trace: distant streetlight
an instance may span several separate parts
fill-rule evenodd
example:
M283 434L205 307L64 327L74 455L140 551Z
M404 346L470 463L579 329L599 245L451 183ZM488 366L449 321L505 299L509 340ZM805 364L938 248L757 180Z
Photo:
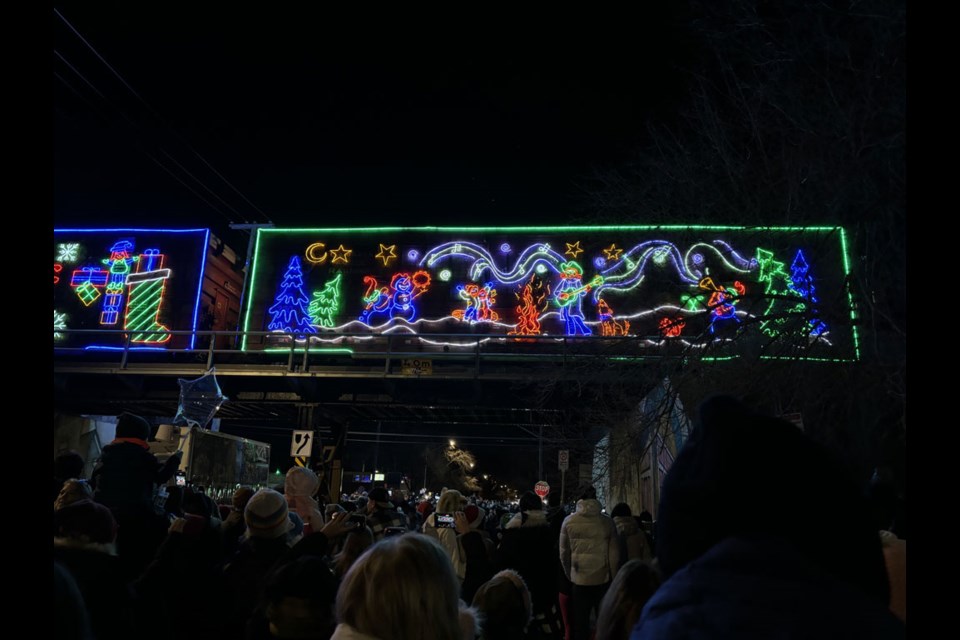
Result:
M472 469L476 466L474 465L476 464L472 463L468 466Z
M450 439L449 441L449 445L452 449L453 448L456 446L456 441L452 439Z
M486 481L487 480L489 479L489 475L488 474L484 474L483 477Z

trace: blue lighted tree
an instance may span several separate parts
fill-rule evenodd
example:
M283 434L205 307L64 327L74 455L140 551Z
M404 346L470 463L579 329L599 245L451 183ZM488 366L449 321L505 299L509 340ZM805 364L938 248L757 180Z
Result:
M272 320L268 326L268 330L297 333L297 339L303 339L303 334L310 333L316 333L316 328L311 325L311 320L306 306L309 300L303 289L303 279L301 267L298 256L294 255L290 261L273 304L268 311L272 316Z
M795 293L800 295L806 302L808 308L817 313L815 305L818 301L815 295L815 288L812 277L809 272L809 266L801 250L798 250L791 267L791 281L788 286ZM812 336L819 336L828 329L825 324L817 318L812 318L810 322Z

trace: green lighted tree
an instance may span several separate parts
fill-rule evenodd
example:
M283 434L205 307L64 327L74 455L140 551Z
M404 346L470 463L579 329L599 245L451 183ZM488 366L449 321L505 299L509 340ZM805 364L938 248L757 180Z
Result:
M330 328L334 327L334 318L339 312L341 301L340 287L342 274L338 273L335 278L326 282L323 289L314 292L308 310L313 325L323 327Z

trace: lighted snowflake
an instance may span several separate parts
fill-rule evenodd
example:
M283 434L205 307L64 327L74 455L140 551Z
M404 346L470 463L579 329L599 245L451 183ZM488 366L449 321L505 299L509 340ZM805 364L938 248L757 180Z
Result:
M56 341L65 337L56 330L67 330L68 328L66 324L67 317L68 317L66 313L60 313L54 310L53 313L53 326L54 332L53 336Z
M56 260L59 262L77 262L80 245L77 243L62 243L58 245L58 252Z

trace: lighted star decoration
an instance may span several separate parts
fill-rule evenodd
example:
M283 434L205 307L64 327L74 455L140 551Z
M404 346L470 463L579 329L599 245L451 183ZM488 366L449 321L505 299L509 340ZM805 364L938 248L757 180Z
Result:
M389 266L389 261L397 258L397 254L395 253L396 245L385 246L381 242L380 247L380 252L375 257L382 260L384 266Z
M57 340L64 338L63 334L57 332L57 330L67 330L66 321L68 317L66 313L60 313L54 310L53 313L53 327L54 331L53 338Z
M58 245L58 252L56 261L61 262L76 262L78 258L78 254L80 245L77 243L62 243Z
M349 264L349 258L352 253L352 249L346 249L342 243L337 249L331 249L329 252L332 257L332 264L340 263L345 264Z
M567 249L565 255L569 256L575 259L578 255L584 251L580 246L580 241L573 243L566 243Z
M215 377L215 368L211 368L207 373L195 380L177 379L180 387L180 399L177 413L172 424L179 425L193 426L204 429L227 398L222 393Z
M617 261L624 250L616 247L615 242L608 248L603 250L606 255L606 258L611 261Z

